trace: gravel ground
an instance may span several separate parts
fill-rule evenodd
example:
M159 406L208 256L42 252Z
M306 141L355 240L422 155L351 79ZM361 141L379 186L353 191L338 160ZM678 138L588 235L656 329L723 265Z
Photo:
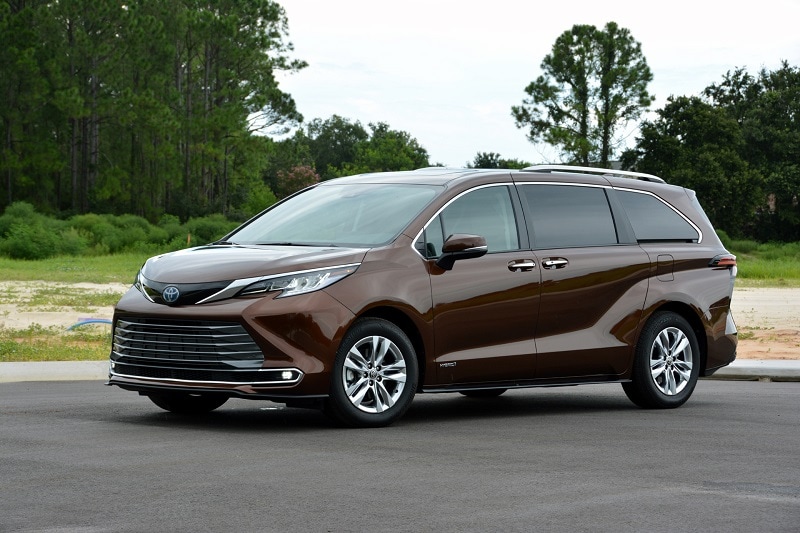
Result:
M733 315L740 333L738 359L757 359L800 360L800 288L737 288L734 292L732 307ZM83 309L65 308L33 308L25 305L27 295L45 286L51 288L60 286L98 292L113 292L122 295L130 286L121 283L109 284L68 284L33 282L0 282L0 328L23 329L35 323L45 327L67 327L88 318L111 319L113 312L113 307L99 307Z

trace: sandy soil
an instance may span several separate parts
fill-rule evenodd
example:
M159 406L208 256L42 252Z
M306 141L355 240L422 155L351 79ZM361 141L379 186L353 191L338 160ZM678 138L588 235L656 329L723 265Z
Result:
M738 359L781 359L800 360L800 288L743 288L734 290L732 310L740 335L738 350ZM0 299L0 323L0 327L12 329L23 329L35 323L45 327L67 327L89 318L111 319L114 307L102 307L80 310L69 308L39 310L24 306L24 294L44 285L39 283L0 282ZM88 291L124 293L130 286L123 284L54 284L46 286L67 286ZM10 293L17 295L11 299ZM18 301L9 303L8 299Z
M28 295L41 288L66 287L100 293L111 292L116 293L120 296L126 292L130 285L119 283L106 284L74 283L70 284L62 283L27 282L12 282L2 281L0 285L0 328L17 329L24 329L33 324L38 324L46 328L55 326L66 328L78 322L91 318L111 319L113 314L113 307L92 307L85 309L77 309L66 307L43 309L27 305Z
M732 305L733 316L738 328L740 337L737 351L739 359L769 359L800 360L800 288L744 288L734 290Z

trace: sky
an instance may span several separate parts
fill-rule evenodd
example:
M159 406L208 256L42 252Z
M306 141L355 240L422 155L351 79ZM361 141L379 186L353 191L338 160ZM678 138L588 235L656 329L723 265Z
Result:
M307 61L309 66L298 72L279 76L280 87L294 98L306 121L338 115L367 127L369 123L385 122L393 129L406 131L426 149L431 163L454 167L466 166L480 152L494 152L506 159L518 159L536 164L558 162L558 153L549 146L529 142L523 129L516 128L510 108L523 102L525 87L541 73L539 66L558 36L578 24L592 24L601 29L610 20L631 31L654 75L648 89L656 98L646 118L653 118L653 110L663 108L669 96L699 96L705 87L721 81L726 73L742 67L752 74L779 68L784 59L793 67L800 66L800 0L762 0L755 2L695 0L674 0L669 2L573 0L544 2L517 0L462 1L439 0L277 0L285 9L289 25L288 39L294 46L292 57ZM635 124L626 131L629 145L635 143Z

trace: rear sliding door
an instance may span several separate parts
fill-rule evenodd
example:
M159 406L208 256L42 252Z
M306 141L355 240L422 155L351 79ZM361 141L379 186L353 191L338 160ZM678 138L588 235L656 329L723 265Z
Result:
M531 240L541 271L540 308L535 335L537 348L536 377L545 379L564 378L588 378L609 379L626 371L632 361L633 347L647 292L651 265L648 256L636 243L618 229L609 201L613 191L608 187L570 184L530 183L518 185L526 210Z

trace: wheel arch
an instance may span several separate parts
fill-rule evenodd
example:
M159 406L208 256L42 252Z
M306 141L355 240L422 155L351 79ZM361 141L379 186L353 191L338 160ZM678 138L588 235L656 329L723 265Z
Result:
M359 316L358 319L365 318L377 318L386 320L393 323L397 326L407 335L413 346L415 351L418 364L418 387L425 382L426 364L426 352L425 345L420 331L418 327L409 315L397 308L386 306L382 306L369 309Z
M700 375L703 375L706 367L707 355L708 349L706 331L703 323L698 313L693 307L686 303L673 301L664 304L655 309L650 316L652 316L659 312L666 311L672 312L684 318L689 324L693 331L700 350Z

